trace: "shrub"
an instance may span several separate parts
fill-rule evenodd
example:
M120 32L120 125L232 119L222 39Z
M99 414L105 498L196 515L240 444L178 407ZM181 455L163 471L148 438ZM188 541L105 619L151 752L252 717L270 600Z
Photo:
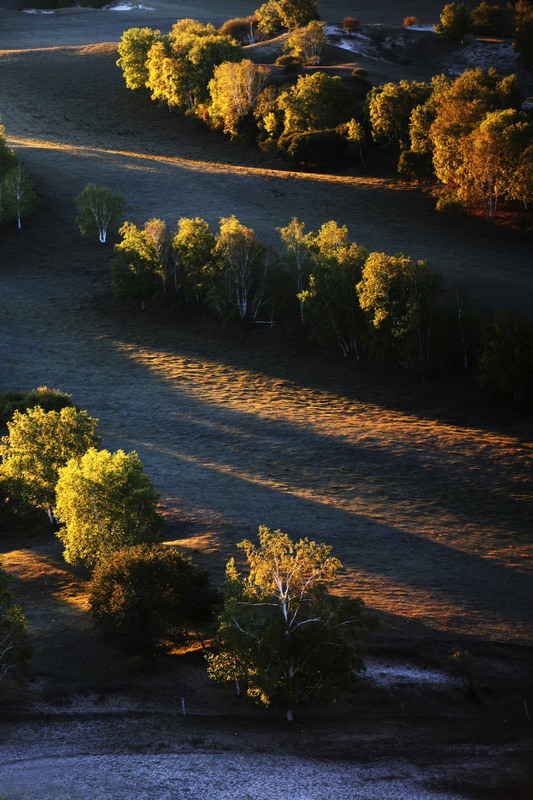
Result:
M91 587L90 602L92 613L104 638L115 644L123 651L131 655L149 657L170 652L175 646L182 646L191 640L191 633L198 639L198 632L211 618L211 609L217 597L210 586L208 572L198 569L187 555L167 546L138 545L115 552L95 569Z
M403 23L403 27L410 27L418 25L418 21L417 17L413 16L408 16L404 18Z
M279 140L279 147L295 164L310 165L320 167L330 167L345 163L348 156L348 142L338 130L324 130L322 131L314 131L284 135Z
M242 44L250 44L256 41L258 37L257 22L257 16L253 15L246 18L236 18L227 20L219 29L221 35L229 36Z
M359 31L361 27L360 21L356 18L350 16L346 16L342 22L342 26L345 31L351 35L355 32Z
M5 425L12 417L16 410L23 413L29 409L38 405L42 407L44 411L55 411L59 412L63 407L75 407L70 395L56 389L52 389L42 386L28 392L16 391L6 391L0 398L0 424Z

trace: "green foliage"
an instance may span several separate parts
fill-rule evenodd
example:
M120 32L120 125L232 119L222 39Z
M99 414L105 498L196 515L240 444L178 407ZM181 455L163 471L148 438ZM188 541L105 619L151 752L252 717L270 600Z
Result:
M175 647L186 645L211 618L211 608L217 597L210 586L208 573L197 568L189 557L173 548L141 544L114 552L105 560L100 562L94 570L90 596L91 611L105 639L130 655L148 657L170 652Z
M356 287L360 306L367 313L374 328L381 333L380 343L386 352L392 344L403 367L416 366L425 371L429 363L431 350L431 332L437 297L441 289L441 276L432 274L424 261L413 261L402 254L395 256L374 252L369 255L363 267L362 278Z
M0 185L0 222L7 222L16 219L18 229L22 229L22 219L32 215L40 204L33 180L29 174L22 166L18 165L6 172Z
M431 93L431 88L428 84L412 81L401 80L399 84L389 83L372 89L367 97L368 111L373 138L376 142L380 142L401 147L406 147L408 143L410 122L413 109L425 103Z
M42 386L28 392L12 391L8 391L0 396L0 424L5 426L12 417L15 411L23 412L38 405L45 411L59 411L65 407L74 406L71 395L56 389L52 389Z
M269 263L266 246L255 236L254 231L240 223L234 216L227 218L221 218L219 232L216 237L215 258L206 274L207 303L223 317L236 317L243 322L256 322L260 310L268 301L268 291Z
M27 669L31 656L31 648L28 642L28 625L21 608L13 603L13 598L9 586L8 577L3 568L0 559L0 696L5 698L18 690L26 677Z
M17 160L13 150L8 147L5 136L5 127L0 123L0 181L6 173L15 168Z
M364 613L363 600L332 596L327 592L341 566L327 545L304 539L294 542L284 533L259 527L259 546L245 539L238 545L246 557L249 573L245 576L240 575L232 558L228 564L223 608L218 619L218 631L213 651L208 655L208 672L216 680L246 680L248 695L260 704L282 706L291 720L294 709L310 701L332 700L350 687L354 671L364 670L364 644L376 623Z
M153 44L161 40L161 34L159 30L154 30L146 28L131 28L125 31L118 46L119 58L116 63L122 69L127 88L134 90L145 88L148 75L146 64L148 53Z
M80 459L72 459L60 470L56 488L57 499L56 510L58 518L65 525L57 533L64 546L64 557L67 562L92 567L115 551L132 545L153 541L157 538L156 530L160 521L156 509L158 496L136 453L126 454L122 449L113 454L108 451L91 448Z
M317 72L312 74L298 77L297 83L289 89L280 94L277 101L278 108L282 112L284 125L283 134L290 134L331 129L353 117L356 107L355 97L350 87L338 77L332 77L322 72Z
M35 507L46 510L52 522L56 495L55 490L60 469L71 459L78 459L90 448L98 445L100 440L94 433L98 420L89 417L85 411L79 411L73 407L64 407L57 411L46 411L38 405L23 413L15 410L12 420L7 423L8 435L0 439L1 474L12 484L14 493Z
M348 155L348 140L338 130L323 130L321 131L310 131L283 135L278 142L279 149L285 155L296 165L321 167L333 167L338 166L346 162Z
M110 263L113 293L118 298L131 297L140 301L142 309L145 302L159 291L164 289L166 280L166 253L164 223L160 220L149 220L141 229L128 221L118 230L122 239L114 248L114 255Z
M214 127L219 127L235 138L239 133L241 121L254 109L258 97L265 85L267 77L266 71L262 68L257 66L250 60L246 59L237 63L233 62L225 62L215 67L214 75L209 84L211 103L209 109L209 114Z
M172 246L175 268L175 289L180 288L187 302L199 302L205 300L206 289L205 282L213 261L216 242L214 234L210 231L208 223L200 218L180 218L176 232L172 240Z
M280 32L283 27L280 14L278 2L275 0L268 0L255 11L257 19L258 30L267 36L274 36Z
M318 19L318 0L278 0L277 5L282 26L290 30L306 26L312 21Z
M501 37L506 35L508 26L506 10L504 6L496 5L491 5L483 0L472 12L472 17L473 29L476 34L480 35Z
M439 23L434 26L436 32L452 40L459 40L463 41L465 36L471 32L473 23L472 18L472 14L468 7L463 3L457 3L453 2L445 5L440 15Z
M101 243L105 243L109 228L117 224L123 211L124 203L123 195L99 184L88 183L76 199L76 204L78 211L76 222L82 235L86 236L97 234Z
M350 242L346 226L340 227L333 220L322 226L318 233L311 233L308 239L312 260L312 264L307 287L298 296L304 307L305 318L311 339L325 345L336 344L345 357L351 354L358 356L358 345L362 320L357 301L355 286L361 275L361 270L367 254L363 248L354 243Z
M517 0L515 7L515 26L513 42L513 47L519 54L520 60L525 64L530 66L533 62L533 3L529 0Z
M312 20L307 26L295 29L287 39L285 45L285 49L294 57L306 65L316 65L320 63L320 58L326 39L323 25L316 20Z
M479 378L481 385L493 389L503 395L511 398L516 402L531 403L533 396L533 324L523 316L504 311L497 311L490 324L486 325L482 333L482 347L479 359Z

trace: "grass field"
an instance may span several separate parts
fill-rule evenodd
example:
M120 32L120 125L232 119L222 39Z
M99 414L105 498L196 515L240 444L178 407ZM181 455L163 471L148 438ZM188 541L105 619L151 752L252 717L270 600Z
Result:
M446 278L446 287L463 282L479 308L504 306L532 313L531 239L477 220L453 221L437 216L430 197L364 171L336 176L297 173L261 154L149 105L144 97L127 93L114 62L121 28L144 24L165 29L179 15L201 17L196 6L168 2L153 4L157 11L122 13L80 11L47 16L0 10L0 112L16 154L35 177L44 201L42 209L21 231L1 230L0 391L46 384L72 393L76 402L98 418L106 448L136 450L161 495L168 541L176 541L219 578L235 543L264 524L331 543L345 565L339 589L362 596L386 624L381 641L433 643L440 658L453 642L467 642L483 659L488 652L514 664L522 693L532 690L526 661L532 642L532 420L478 391L473 376L454 375L424 385L395 368L346 363L288 342L267 329L244 335L206 318L173 319L172 314L117 305L111 300L108 267L112 246L81 240L75 225L75 197L89 180L116 187L127 196L126 218L138 223L159 215L172 224L181 216L202 216L212 223L231 212L265 239L275 243L275 229L297 215L312 230L331 218L348 225L352 237L368 248L423 258ZM86 608L86 575L63 565L56 540L45 532L19 542L4 531L3 554L32 627L39 690L55 698L80 690L115 691L122 681L139 689L143 675L98 643ZM366 23L399 23L408 12L434 22L439 3L364 3L355 12ZM179 666L179 678L211 713L233 713L219 690L206 687L189 666ZM322 16L335 20L355 11L341 3L322 4ZM398 63L378 63L375 75L395 77ZM253 12L250 3L234 3L224 16ZM482 711L468 737L473 743L487 722ZM519 778L512 798L526 797L528 778ZM220 8L204 6L202 18L219 21ZM409 721L401 723L401 735L416 747ZM410 65L408 77L430 70L426 62ZM164 693L168 676L163 670L159 691ZM334 728L340 740L344 718Z

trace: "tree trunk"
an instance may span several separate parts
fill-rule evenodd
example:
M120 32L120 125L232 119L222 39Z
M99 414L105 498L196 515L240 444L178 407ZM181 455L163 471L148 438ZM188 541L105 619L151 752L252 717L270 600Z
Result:
M292 722L293 720L293 710L289 708L286 712L286 719L288 722Z

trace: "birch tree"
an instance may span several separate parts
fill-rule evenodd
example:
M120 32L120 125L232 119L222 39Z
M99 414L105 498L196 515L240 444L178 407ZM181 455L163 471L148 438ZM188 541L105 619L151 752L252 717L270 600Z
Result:
M81 234L87 236L97 233L100 243L106 243L107 234L110 227L118 223L124 207L124 198L122 194L111 190L99 184L90 183L86 185L76 200L78 212L76 219Z
M246 58L240 62L225 62L215 67L214 75L209 84L211 103L209 110L209 115L215 127L221 127L225 133L229 133L233 138L239 134L239 123L255 106L258 96L266 84L267 76L266 71Z
M98 421L73 407L65 407L57 411L44 411L42 407L36 406L23 413L15 410L12 420L7 423L8 433L0 441L1 474L13 485L15 489L29 504L46 511L51 523L55 524L56 485L60 469L70 460L79 458L91 447L97 446L101 440L94 433Z
M218 631L214 648L208 656L208 672L214 680L245 682L247 694L260 704L282 706L289 722L298 707L310 701L331 700L349 687L354 673L364 669L364 645L376 623L365 613L363 600L333 596L327 591L341 568L341 562L332 555L330 546L305 539L294 542L279 530L272 532L266 527L259 527L259 545L245 539L238 546L246 556L247 574L240 574L232 558L227 565L224 605L218 619Z
M56 512L59 519L64 525L56 534L64 546L64 558L69 563L92 567L110 554L125 547L156 540L159 517L156 510L158 496L136 453L126 454L122 449L115 453L91 448L78 460L73 458L60 470L56 490L57 497Z
M38 206L38 199L33 180L25 169L19 165L8 171L3 180L0 189L0 207L1 217L4 221L16 219L19 231L22 227L22 219L32 214Z

